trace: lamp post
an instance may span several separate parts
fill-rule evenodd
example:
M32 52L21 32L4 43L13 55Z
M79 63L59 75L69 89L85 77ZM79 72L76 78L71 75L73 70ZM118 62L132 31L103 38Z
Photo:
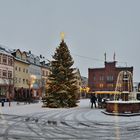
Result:
M31 88L33 85L35 81L36 77L35 75L30 75L29 78L28 82L29 88L29 102L30 104L31 96Z
M11 96L10 91L11 83L11 79L9 79L9 85L8 89L9 95L8 94L9 98L9 108L11 105Z

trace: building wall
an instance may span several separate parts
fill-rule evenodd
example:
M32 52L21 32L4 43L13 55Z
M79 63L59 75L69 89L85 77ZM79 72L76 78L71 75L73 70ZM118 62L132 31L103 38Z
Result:
M117 78L120 71L127 70L131 72L133 75L133 67L116 67L116 61L112 62L105 62L105 67L103 68L94 68L90 69L89 67L88 72L88 84L90 88L90 91L114 91L116 86Z
M27 63L21 62L23 61L17 60L15 58L14 65L14 87L19 88L23 87L24 88L28 89L29 87L28 80L29 82L29 69L28 71L29 67L29 64Z
M3 97L10 98L8 97L13 96L13 64L14 64L12 55L9 53L5 51L7 50L0 48L0 98Z
M41 89L42 80L41 77L42 79L41 75L41 71L40 58L37 56L31 53L31 51L28 52L30 53L26 53L27 57L27 59L29 62L30 63L29 68L29 73L30 83L30 87L32 94L33 97L36 98L40 98L42 96Z
M48 85L47 86L48 78L49 74L50 76L50 71L48 67L43 66L41 67L42 75L42 96L44 96L46 92L46 89Z

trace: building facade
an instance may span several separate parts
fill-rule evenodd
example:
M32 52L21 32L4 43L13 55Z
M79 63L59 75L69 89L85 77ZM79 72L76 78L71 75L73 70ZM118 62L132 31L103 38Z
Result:
M18 99L22 99L22 100L29 97L29 65L30 65L28 61L27 62L27 57L26 52L22 52L18 49L16 50L15 50L11 53L14 57L14 98L18 100Z
M91 92L98 91L115 91L116 85L117 80L119 72L124 71L128 71L132 73L133 76L133 67L116 67L116 61L110 62L106 62L105 60L105 67L103 68L89 68L88 71L88 85L90 89Z
M13 97L13 72L14 62L13 57L5 48L1 47L0 48L0 98L8 98L8 99Z
M12 56L13 54L14 60L14 73L13 71L14 79L14 98L18 100L31 100L38 99L44 95L48 78L48 76L50 73L48 65L45 64L45 60L44 62L41 62L41 58L31 53L31 51L27 52L23 51L23 52L18 49L16 50L11 51Z
M29 84L31 92L32 97L36 99L38 99L42 96L41 89L42 85L41 85L42 83L41 70L40 57L35 55L31 53L31 51L27 52L26 53L28 62L30 63L29 68Z
M87 96L88 91L89 93L90 88L88 86L88 78L87 77L83 77L82 75L81 80L81 98L86 98Z
M41 73L42 77L41 88L42 97L45 96L46 91L49 80L48 77L49 76L51 72L50 73L49 65L45 63L47 62L43 61L39 64L41 64Z

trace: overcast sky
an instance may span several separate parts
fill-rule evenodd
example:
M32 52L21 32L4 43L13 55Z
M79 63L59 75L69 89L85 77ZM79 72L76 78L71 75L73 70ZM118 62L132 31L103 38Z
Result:
M118 62L118 66L134 66L134 81L140 81L140 13L140 0L0 0L0 44L5 45L10 48L17 48L28 51L30 50L37 55L42 54L47 58L51 60L51 54L53 56L55 48L60 44L60 32L64 31L66 35L65 40L75 61L75 66L79 68L82 75L88 77L88 68L97 67L104 67L104 53L106 52L108 61L113 61L113 57L114 51L116 54L116 59Z

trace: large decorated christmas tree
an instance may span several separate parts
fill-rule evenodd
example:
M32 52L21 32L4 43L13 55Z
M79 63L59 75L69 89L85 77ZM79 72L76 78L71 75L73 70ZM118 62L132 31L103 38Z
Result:
M54 107L58 108L63 107L72 107L76 106L76 105L78 98L77 88L76 84L75 69L73 68L72 67L74 63L69 50L65 42L64 43L64 39L63 38L59 46L57 47L55 52L53 56L52 55L53 59L54 60L50 61L50 69L51 73L49 77L48 87L47 90L46 95L43 99L44 106L47 107Z

